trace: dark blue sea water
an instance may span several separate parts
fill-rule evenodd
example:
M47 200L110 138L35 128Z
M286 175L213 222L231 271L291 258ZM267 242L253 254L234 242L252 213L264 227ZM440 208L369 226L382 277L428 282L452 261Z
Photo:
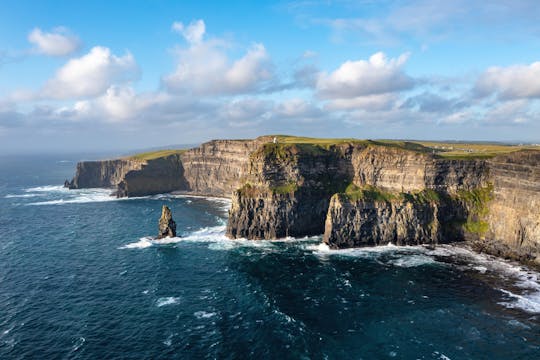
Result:
M283 359L540 359L540 274L522 267L477 254L461 247L443 246L432 249L421 247L391 247L331 251L321 245L319 237L281 241L231 241L224 237L227 200L164 195L145 198L117 200L109 197L107 191L97 189L69 191L58 185L73 175L76 157L36 156L24 158L0 158L0 359L206 359L269 358ZM170 205L182 238L153 241L147 237L155 234L162 204Z

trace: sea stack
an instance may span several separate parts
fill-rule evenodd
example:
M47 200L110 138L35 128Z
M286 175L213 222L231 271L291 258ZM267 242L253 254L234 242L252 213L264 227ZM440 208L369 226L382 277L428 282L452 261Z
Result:
M162 210L161 219L160 217L159 224L158 239L169 237L176 237L176 224L172 218L172 215L170 210L167 206L163 205Z

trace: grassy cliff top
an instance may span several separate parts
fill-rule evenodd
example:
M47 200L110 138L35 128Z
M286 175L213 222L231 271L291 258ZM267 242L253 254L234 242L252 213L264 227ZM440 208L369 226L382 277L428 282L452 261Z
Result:
M135 160L144 161L156 159L165 157L176 154L181 154L187 150L177 150L169 149L167 150L161 150L141 153L132 155L128 157L128 159Z
M275 135L279 144L307 144L325 147L341 144L348 143L367 145L373 145L393 147L397 148L425 153L433 153L442 158L457 159L489 158L497 155L509 153L521 150L540 150L540 146L536 145L514 145L495 143L471 143L424 141L382 140L362 140L351 138L314 138L282 135ZM267 136L271 140L274 136Z
M423 153L432 153L439 157L451 159L464 159L489 158L498 155L505 154L521 150L540 150L540 146L536 145L511 145L496 143L467 143L453 142L389 140L364 140L352 138L317 138L282 135L270 135L257 138L271 143L276 136L278 144L293 145L309 145L327 149L332 145L349 144L384 146L396 148ZM187 150L168 149L135 154L125 158L129 159L143 161L151 160L164 157L175 154L181 154ZM240 141L250 141L248 140L237 140Z

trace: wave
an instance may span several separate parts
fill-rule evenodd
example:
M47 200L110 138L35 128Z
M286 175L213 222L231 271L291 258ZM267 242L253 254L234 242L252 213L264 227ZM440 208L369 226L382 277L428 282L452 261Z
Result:
M121 246L119 249L142 249L150 247L154 245L161 245L174 244L179 242L183 239L179 237L169 237L161 239L155 239L151 237L144 237L139 239L139 241Z
M390 265L407 268L423 266L455 266L463 270L473 270L485 275L494 274L498 279L502 278L507 286L498 289L506 298L498 303L508 308L516 308L534 314L540 314L540 273L515 263L484 254L479 254L466 246L458 245L439 245L435 247L417 246L398 246L390 244L381 246L347 249L331 249L324 243L305 246L306 250L310 251L316 256L323 258L330 256L337 256L356 257L374 259Z
M175 305L180 303L181 298L179 297L161 297L156 300L156 305L157 307L161 307L169 305Z
M30 193L28 194L8 194L3 197L7 198L29 198L33 197L44 196L41 194Z
M205 319L213 317L218 313L215 312L198 311L194 313L194 316L198 319Z
M73 189L69 189L59 185L45 185L25 189L23 194L9 194L4 197L9 198L23 198L42 197L49 196L49 200L35 202L24 204L33 206L52 205L78 204L83 203L104 202L121 201L143 199L156 200L181 199L198 198L207 200L217 204L223 212L227 212L230 208L231 202L229 199L213 197L179 194L160 194L148 196L123 198L118 198L111 196L112 190L103 188ZM186 200L187 204L192 203L192 200Z
M111 191L106 189L85 189L83 190L73 190L64 197L44 201L28 203L27 205L35 206L46 205L53 205L76 204L84 203L103 202L124 200L124 198L119 199L111 195Z
M33 187L25 189L25 192L69 192L70 190L62 185L44 185L46 186L41 186Z

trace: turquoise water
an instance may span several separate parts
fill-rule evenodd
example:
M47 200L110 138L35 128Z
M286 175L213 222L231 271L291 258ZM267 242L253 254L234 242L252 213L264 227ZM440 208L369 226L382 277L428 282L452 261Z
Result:
M42 156L38 158L0 158L0 358L5 359L121 359L277 358L282 359L535 359L540 355L540 274L519 266L474 253L464 248L445 245L434 249L420 247L391 247L331 251L320 244L320 237L282 241L230 241L224 235L228 202L224 200L164 195L142 198L116 200L100 189L67 191L59 185L73 174L77 157ZM153 241L162 203L171 207L181 238Z

